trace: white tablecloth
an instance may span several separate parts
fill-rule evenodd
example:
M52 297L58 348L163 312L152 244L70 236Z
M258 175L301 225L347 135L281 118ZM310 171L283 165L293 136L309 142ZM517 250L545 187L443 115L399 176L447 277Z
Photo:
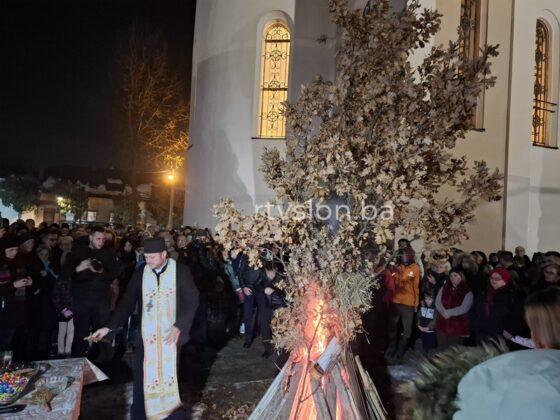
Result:
M74 420L79 418L80 410L82 389L84 385L108 379L106 375L86 358L76 358L74 359L51 360L40 363L47 363L51 367L42 375L47 376L68 376L74 379L71 385L62 393L54 397L51 403L52 411L49 412L39 406L32 404L32 398L35 391L34 388L14 404L27 404L25 409L18 413L0 415L0 419L19 420L24 420L36 418L40 418L46 420Z

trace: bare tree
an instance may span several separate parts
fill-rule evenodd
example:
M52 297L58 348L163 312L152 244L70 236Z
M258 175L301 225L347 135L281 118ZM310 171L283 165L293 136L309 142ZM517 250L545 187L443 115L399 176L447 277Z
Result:
M171 71L166 44L157 33L151 33L137 25L133 25L126 38L120 42L117 61L119 67L121 84L120 91L121 109L123 113L123 141L124 151L130 170L130 179L134 198L139 176L142 171L173 171L182 167L189 141L188 130L189 113L184 98L184 85L178 76ZM137 199L131 200L132 215L136 215L138 211Z

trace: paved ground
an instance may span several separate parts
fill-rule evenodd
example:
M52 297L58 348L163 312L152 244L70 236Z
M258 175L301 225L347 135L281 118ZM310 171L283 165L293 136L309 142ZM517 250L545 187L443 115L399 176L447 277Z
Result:
M193 347L185 356L186 373L181 384L181 392L193 419L245 419L263 395L278 371L272 359L264 359L260 356L263 350L258 339L249 350L244 348L242 339L234 338L222 347L207 347L196 353ZM110 419L116 420L129 418L129 407L132 400L132 373L128 364L131 358L130 352L121 363L99 366L111 376L110 381L85 387L82 399L82 408L81 419L90 420ZM385 393L385 398L392 393L393 404L387 404L399 419L404 419L403 410L406 401L399 387L414 376L413 368L421 352L411 350L402 362L385 366L392 389Z
M261 357L262 346L256 341L250 349L243 348L243 341L239 339L232 339L218 354L211 369L199 402L195 407L194 414L204 419L222 419L224 415L233 417L236 412L240 416L246 411L251 410L258 402L274 378L278 371L271 358L265 359Z
M261 358L262 346L257 339L250 349L243 348L243 341L239 338L233 338L222 348L207 347L197 353L193 350L185 355L185 376L181 384L181 393L195 419L223 419L225 414L235 417L235 413L242 415L244 411L250 411L260 399L278 371L272 360ZM123 362L108 364L99 366L111 377L110 381L85 387L83 393L81 418L96 420L110 418L114 420L129 418L129 407L132 400L132 373L129 367L131 355L127 354Z

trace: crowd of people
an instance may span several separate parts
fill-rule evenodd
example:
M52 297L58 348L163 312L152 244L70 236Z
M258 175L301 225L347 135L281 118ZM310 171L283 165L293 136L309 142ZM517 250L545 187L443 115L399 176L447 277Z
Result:
M560 253L553 251L544 253L536 252L530 260L522 246L515 247L515 252L499 251L488 256L482 251L465 252L459 249L453 249L453 255L418 256L407 239L400 239L395 261L380 261L378 270L383 286L383 306L379 318L384 318L388 331L386 355L389 359L400 359L417 339L421 339L423 350L428 354L455 344L475 345L489 339L501 337L505 338L512 349L534 347L524 315L524 304L529 296L548 287L560 285Z
M214 242L208 230L188 227L180 229L159 229L152 225L144 229L121 226L76 226L72 228L67 223L47 225L43 223L36 227L33 220L20 221L10 224L5 218L0 227L0 351L12 351L14 360L23 361L86 356L98 362L120 359L138 334L138 317L133 314L121 328L111 343L93 343L87 339L94 330L106 325L125 292L135 270L144 266L143 243L148 238L159 237L164 239L168 255L179 263L189 267L200 294L200 301L191 333L191 343L202 347L212 340L219 340L238 331L241 314L242 291L230 259L222 247Z
M101 226L35 225L33 219L10 224L4 219L0 232L0 350L12 350L14 360L43 360L51 357L86 356L98 361L120 358L131 344L139 326L134 315L123 325L113 342L94 345L85 339L94 331L107 323L123 295L135 270L144 265L142 245L145 238L160 237L164 239L169 257L189 267L201 296L191 333L191 342L196 347L203 347L210 341L238 334L244 335L244 347L250 347L257 336L262 338L264 358L272 356L271 321L274 310L285 305L283 293L279 285L282 280L282 268L275 264L271 250L262 254L262 268L252 268L243 253L227 251L214 241L208 229L191 228L169 229ZM365 315L364 328L381 344L388 359L399 359L420 338L425 352L430 353L453 344L475 345L488 338L505 337L513 347L533 347L523 309L526 298L535 292L560 283L560 252L535 253L530 260L521 246L513 252L501 251L488 256L482 251L464 252L455 248L453 255L425 257L416 253L408 240L401 239L392 259L378 258L378 277L382 288L374 295L374 312Z

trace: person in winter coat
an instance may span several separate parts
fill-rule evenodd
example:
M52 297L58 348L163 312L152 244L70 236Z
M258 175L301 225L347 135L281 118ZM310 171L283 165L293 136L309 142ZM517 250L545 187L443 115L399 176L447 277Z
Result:
M233 291L237 297L240 304L243 303L244 295L237 275L235 272L232 260L230 257L230 253L222 247L220 250L223 261L224 266L224 270L230 282Z
M72 305L72 299L70 287L70 282L65 278L61 276L57 280L53 294L53 303L57 312L58 322L58 338L57 340L58 356L60 358L70 357L74 335L74 327Z
M241 260L239 264L239 274L238 278L244 294L243 309L243 314L244 334L245 338L244 347L249 349L256 334L255 328L254 317L255 306L257 306L259 312L262 313L266 311L265 304L265 295L258 288L259 278L261 273L259 269L250 266L248 257L244 254L241 254Z
M63 267L72 250L74 239L70 236L62 236L59 240L59 247L62 252L61 251L60 259L59 264L60 262L60 267Z
M36 253L42 265L41 269L39 273L38 288L35 292L33 297L34 317L32 321L33 347L31 352L33 360L46 360L50 357L51 336L57 325L57 317L55 308L53 302L53 293L56 281L59 275L54 271L50 260L51 254L51 249L43 244L36 248Z
M531 263L531 262L529 258L525 253L525 248L521 246L517 246L515 249L514 264L515 268L518 269L525 270L530 267Z
M63 267L62 274L67 278L71 278L74 315L75 337L73 345L73 357L83 357L87 355L94 360L99 353L100 361L106 360L111 352L111 348L104 343L98 343L88 350L88 343L83 339L90 335L90 329L96 330L107 323L110 317L111 291L110 285L118 276L119 267L117 254L115 248L105 248L105 231L99 227L94 227L88 238L76 239L74 249Z
M429 352L437 348L436 326L437 311L435 305L435 300L433 294L425 293L423 296L420 306L417 323L418 328L421 332L422 347L424 352Z
M412 333L414 315L419 304L420 296L420 268L414 261L415 254L413 249L409 247L401 251L400 259L400 263L395 274L395 290L392 301L389 324L389 347L387 351L387 357L393 357L402 358L405 352ZM402 322L403 331L402 338L398 336L399 326L399 322Z
M543 275L541 279L533 286L532 291L533 292L539 291L552 286L560 286L560 266L556 264L552 263L547 265L543 269Z
M437 260L433 265L433 267L428 270L422 282L421 290L422 294L426 293L431 295L436 296L441 288L445 283L449 277L449 271L451 267L448 261L442 260Z
M523 336L527 336L527 328L523 318L523 304L525 297L522 292L514 287L509 270L502 268L498 268L491 271L489 278L489 285L485 293L481 294L475 302L474 309L474 317L476 336L479 341L489 338L502 337L504 329L514 336L518 335Z
M14 350L14 337L17 329L23 326L25 321L25 298L26 288L32 286L33 281L31 277L18 275L16 260L18 249L17 239L10 236L3 236L0 242L0 347L0 351Z
M453 415L453 420L508 420L523 419L556 420L560 417L560 287L551 287L529 296L525 305L525 317L530 328L532 338L537 349L507 353L493 358L472 368L462 379L458 385L456 404L458 411Z
M456 268L451 270L449 279L438 293L435 304L438 313L436 325L438 348L445 348L451 345L462 343L463 339L470 335L470 328L469 311L473 303L473 294L467 283L465 273L460 269Z
M273 314L275 310L285 305L284 300L285 293L279 287L282 280L282 276L276 269L270 253L266 257L256 286L257 292L263 294L265 301L263 307L259 308L259 320L261 337L263 341L264 349L262 357L267 359L272 353L272 347L271 340L272 336L271 329L271 323Z

